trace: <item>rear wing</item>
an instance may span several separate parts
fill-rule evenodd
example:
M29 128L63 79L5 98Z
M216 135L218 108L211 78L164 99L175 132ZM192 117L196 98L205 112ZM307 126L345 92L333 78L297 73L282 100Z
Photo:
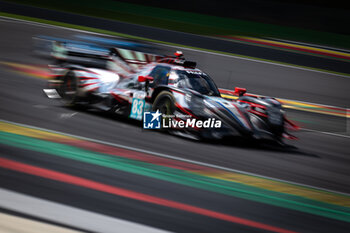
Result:
M122 60L135 69L139 69L143 66L153 62L157 62L165 56L153 53L149 53L138 51L128 49L120 48L116 48L118 47L110 49L111 53L109 54L114 55L120 57Z
M59 62L63 61L68 63L86 66L100 67L105 68L107 61L112 59L112 56L116 56L133 69L137 69L146 64L153 62L155 62L164 56L158 54L159 50L156 47L144 44L134 42L112 39L101 38L94 36L76 35L75 37L80 40L75 40L63 38L59 38L47 36L38 36L33 38L34 46L34 54L51 58Z

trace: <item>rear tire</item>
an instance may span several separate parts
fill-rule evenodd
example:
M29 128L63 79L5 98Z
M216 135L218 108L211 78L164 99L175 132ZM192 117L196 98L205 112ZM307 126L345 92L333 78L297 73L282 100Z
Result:
M63 78L63 83L60 89L60 94L62 98L63 102L65 106L74 106L77 100L78 84L77 79L73 71L69 71Z

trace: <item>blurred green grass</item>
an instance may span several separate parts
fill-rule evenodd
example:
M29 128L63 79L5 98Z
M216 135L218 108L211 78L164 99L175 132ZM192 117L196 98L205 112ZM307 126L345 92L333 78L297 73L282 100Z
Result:
M140 5L110 0L53 0L49 1L39 0L13 0L12 2L69 12L97 17L127 22L178 31L210 36L225 35L235 35L272 38L290 40L342 48L350 48L350 36L327 32L275 25L236 19L219 17L201 14Z

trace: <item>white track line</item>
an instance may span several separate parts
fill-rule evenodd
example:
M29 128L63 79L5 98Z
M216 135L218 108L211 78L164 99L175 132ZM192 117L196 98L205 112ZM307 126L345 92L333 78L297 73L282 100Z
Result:
M241 170L224 167L216 165L198 161L183 158L171 155L156 152L138 148L123 145L90 138L71 134L53 130L43 128L29 125L20 123L13 122L1 119L0 118L0 122L3 122L19 126L35 129L48 132L76 138L92 142L111 146L120 148L139 152L153 155L166 158L184 162L217 169L232 172L268 179L276 181L290 184L297 185L320 190L349 196L350 194L332 190L313 186L304 184L280 179L261 175L249 172L241 171Z
M41 221L33 220L28 218L16 216L16 215L1 213L0 211L0 232L5 233L38 233L42 232L47 233L84 233L81 231L73 230L69 228L65 227L58 226L54 224L48 223Z
M314 133L318 133L327 135L332 136L341 137L345 138L350 139L350 135L346 135L333 133L330 132L320 131L310 129L302 128L303 131L308 131Z
M286 64L276 63L268 61L261 60L257 60L252 58L243 57L239 56L231 55L224 54L212 52L201 50L194 49L185 47L177 46L162 44L152 43L158 45L175 48L178 49L194 51L214 55L228 57L244 60L260 63L279 66L284 67L301 70L325 74L334 76L346 78L350 78L350 74L349 76L323 71L310 68L302 67Z
M185 50L195 51L197 52L220 56L229 57L243 60L261 63L272 65L280 66L289 68L301 70L313 72L325 74L334 76L346 78L350 78L350 74L349 76L323 71L318 70L310 68L302 67L286 64L277 63L268 61L260 60L255 59L246 57L231 55L224 54L220 53L212 52L196 49L179 46L165 44L151 43L152 44L160 45L162 46ZM82 30L66 27L47 24L36 22L20 19L3 16L0 16L0 20L7 21L17 21L28 24L38 26L49 28L56 28L74 31L83 33L87 33L96 35L105 36L116 38L122 38L120 37L105 34L88 31Z
M339 52L350 53L350 50L345 49L343 48L339 48L328 46L316 44L312 44L308 43L295 41L291 40L281 39L276 38L272 38L266 37L268 38L262 38L260 39L265 39L279 42L283 42L292 44L301 45L307 46L315 48L325 49Z
M36 217L54 222L59 223L89 231L98 232L113 233L117 232L124 233L137 233L141 232L146 233L164 233L169 231L165 231L141 224L128 221L104 215L81 209L31 196L0 188L0 207L6 209Z
M37 22L20 19L3 16L0 16L0 21L11 22L18 22L30 25L38 26L46 28L62 29L67 30L74 31L78 32L91 34L103 36L116 37L116 36L107 35L105 34L88 31L77 29L61 26L48 24Z

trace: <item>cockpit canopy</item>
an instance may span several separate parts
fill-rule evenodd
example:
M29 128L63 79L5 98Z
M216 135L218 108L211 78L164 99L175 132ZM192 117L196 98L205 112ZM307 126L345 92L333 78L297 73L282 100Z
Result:
M178 87L179 88L187 88L195 91L201 94L211 96L220 96L218 89L212 79L206 74L198 70L188 70L184 69L186 70L175 70L171 75L170 81L172 78L174 81L174 86Z

